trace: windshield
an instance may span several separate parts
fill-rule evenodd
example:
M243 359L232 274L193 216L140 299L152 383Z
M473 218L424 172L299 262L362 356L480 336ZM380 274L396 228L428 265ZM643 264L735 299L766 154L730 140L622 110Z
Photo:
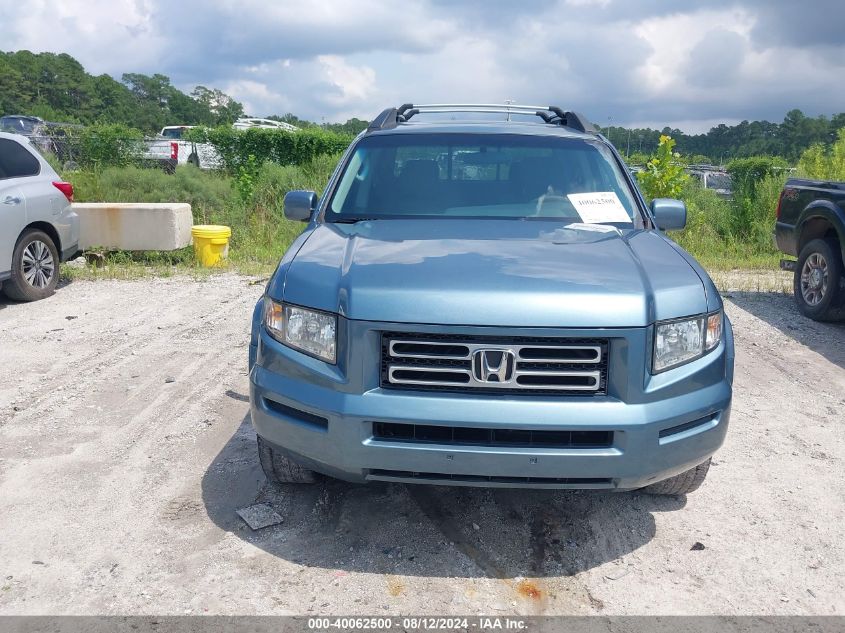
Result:
M0 131L8 132L26 135L33 134L38 121L22 117L7 116L7 117L0 117Z
M177 127L179 128L166 128L162 130L162 137L167 139L180 140L182 137L183 131L188 128Z
M349 160L328 207L326 221L342 221L364 218L427 217L545 218L557 219L562 221L627 225L639 217L632 193L610 150L601 142L581 139L519 135L453 134L397 134L364 138L358 144Z

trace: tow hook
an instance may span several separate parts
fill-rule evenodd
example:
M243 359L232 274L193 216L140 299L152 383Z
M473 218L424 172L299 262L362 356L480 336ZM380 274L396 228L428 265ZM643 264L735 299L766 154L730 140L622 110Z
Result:
M797 262L793 260L781 259L780 262L780 269L787 271L795 271Z

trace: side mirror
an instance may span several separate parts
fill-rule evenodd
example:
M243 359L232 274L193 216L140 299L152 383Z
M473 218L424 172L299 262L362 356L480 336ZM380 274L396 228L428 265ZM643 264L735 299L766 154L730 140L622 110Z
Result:
M317 208L318 200L316 193L312 191L297 190L288 192L285 196L283 201L284 215L289 220L306 222L310 220L313 211Z
M658 228L662 230L679 230L684 228L686 224L687 212L685 203L679 200L666 198L655 198L651 204L651 210Z

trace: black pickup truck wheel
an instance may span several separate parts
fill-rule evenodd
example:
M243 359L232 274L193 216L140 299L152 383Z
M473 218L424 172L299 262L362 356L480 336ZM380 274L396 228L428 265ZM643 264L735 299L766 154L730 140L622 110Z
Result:
M844 293L840 288L842 276L842 261L838 245L834 242L821 239L814 239L807 243L801 251L795 268L794 279L794 296L800 312L811 319L822 320L836 318L839 314Z

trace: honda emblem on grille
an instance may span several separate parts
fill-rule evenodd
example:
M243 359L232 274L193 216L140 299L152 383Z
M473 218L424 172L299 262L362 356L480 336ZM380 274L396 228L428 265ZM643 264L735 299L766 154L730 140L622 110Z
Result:
M472 360L473 376L477 382L486 383L507 383L512 381L515 373L516 357L513 351L505 349L478 349L473 354Z

